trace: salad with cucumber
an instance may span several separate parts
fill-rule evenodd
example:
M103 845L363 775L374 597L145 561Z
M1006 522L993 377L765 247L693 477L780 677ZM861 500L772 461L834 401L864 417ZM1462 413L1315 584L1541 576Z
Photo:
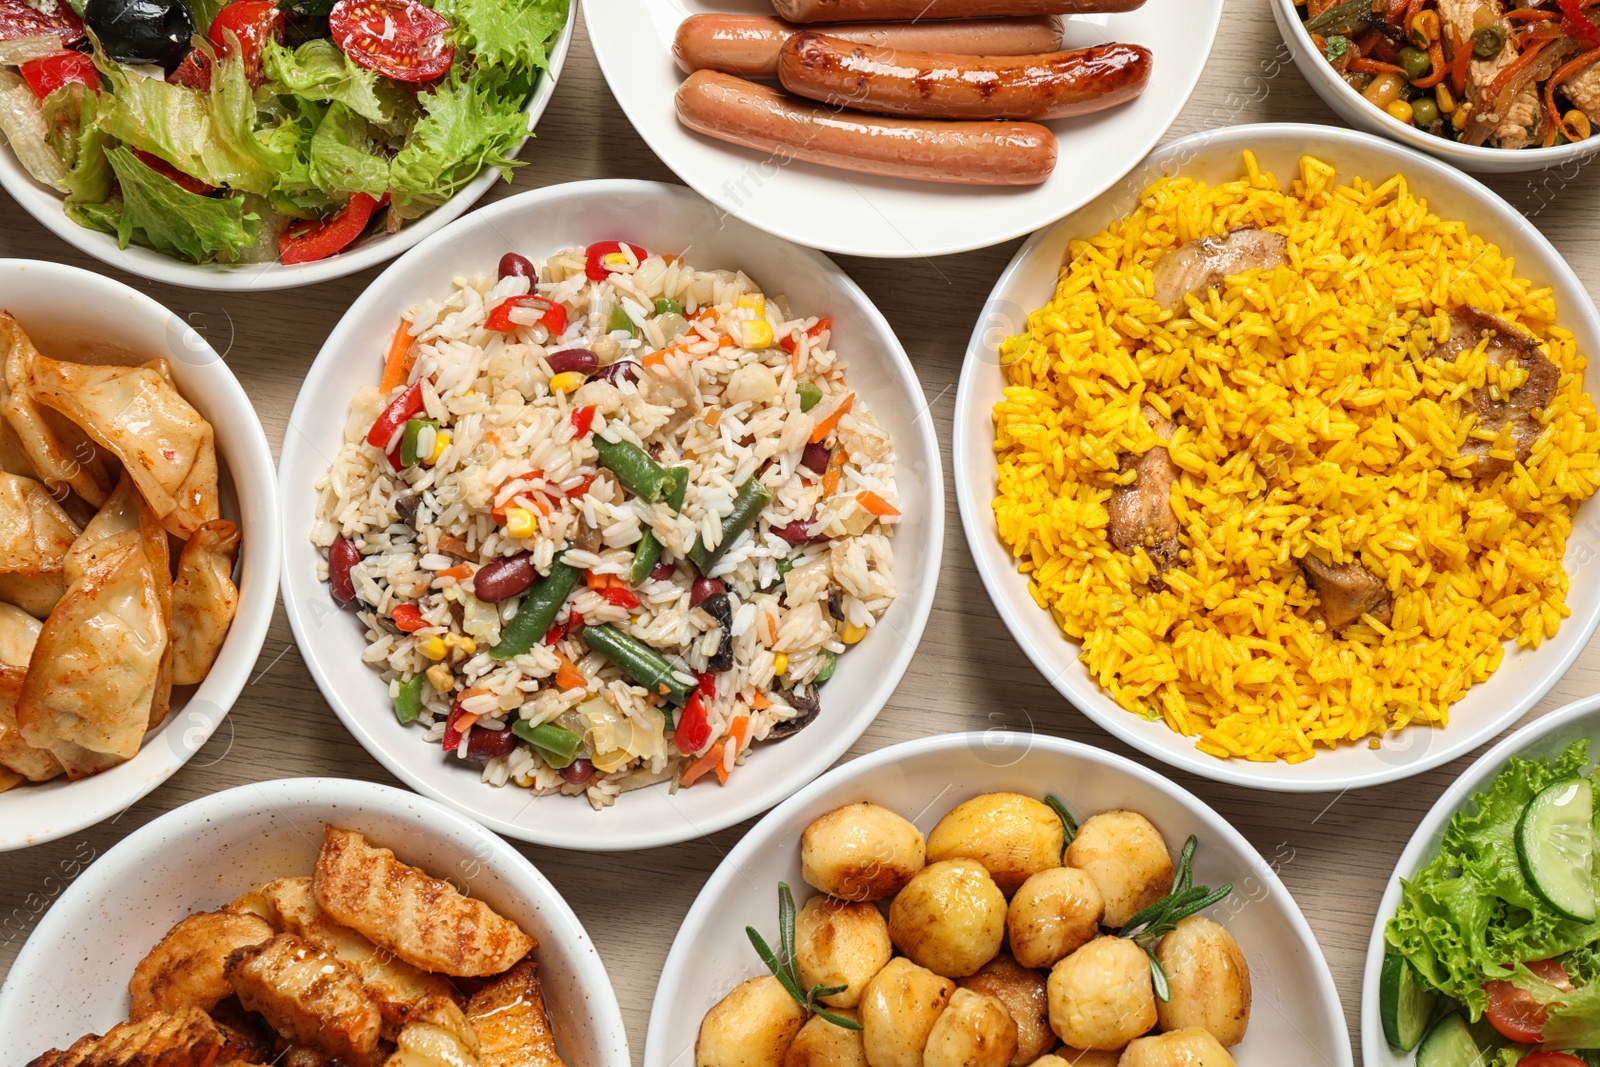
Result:
M192 262L309 262L337 254L369 232L392 232L437 207L488 167L508 177L529 124L524 109L570 12L564 0L0 0L0 132L32 178L61 192L65 213L78 224Z
M1587 741L1579 740L1554 760L1512 758L1501 775L1447 823L1438 855L1402 885L1402 903L1385 928L1387 950L1380 976L1379 1005L1385 1037L1396 1050L1415 1053L1417 1067L1579 1067L1600 1065L1600 923L1597 919L1596 810Z

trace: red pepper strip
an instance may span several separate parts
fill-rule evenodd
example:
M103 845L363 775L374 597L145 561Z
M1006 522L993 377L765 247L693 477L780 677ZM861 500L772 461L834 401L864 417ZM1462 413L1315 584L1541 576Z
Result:
M1471 46L1452 27L1450 31L1452 45L1450 75L1454 95L1460 100L1464 95L1472 52Z
M589 245L586 251L585 273L590 280L603 281L613 272L606 266L603 261L606 256L620 252L624 246L624 242L606 241ZM636 260L641 262L648 257L648 253L639 246L628 244L626 246L633 254Z
M201 196L208 196L216 192L216 188L179 170L163 159L143 150L133 149L133 155L151 169L163 175L188 192Z
M830 317L824 317L817 320L819 321L806 330L807 336L815 338L825 331L831 330L832 324Z
M341 251L355 241L365 229L379 202L368 194L357 192L352 195L348 204L332 217L320 220L298 220L287 225L279 236L280 259L286 264L298 264L321 260Z
M492 309L485 322L485 328L497 332L507 333L514 332L518 324L511 319L510 313L513 308L530 307L543 310L540 320L554 336L565 332L568 324L568 317L564 307L544 297L530 294L506 299Z
M686 755L692 754L705 746L710 739L710 728L707 713L700 693L696 691L690 697L679 719L674 736L674 742L679 751Z
M590 433L597 410L595 405L587 405L575 409L571 414L570 418L575 431L578 436L583 436Z
M373 447L385 450L389 449L397 434L401 432L407 421L423 410L422 383L420 379L406 388L380 415L367 434L367 443Z
M587 494L596 479L596 475L584 475L574 487L566 492L567 499L577 499L581 498Z
M65 49L21 64L18 70L39 100L43 101L55 90L69 84L82 84L90 91L99 92L100 82L98 71L90 57L73 50Z
M1595 45L1600 45L1600 29L1590 22L1579 0L1557 0L1563 15L1563 25L1569 34L1584 39Z
M612 605L628 609L636 608L640 606L639 598L631 591L621 586L610 586L597 591L602 598Z
M401 631L407 633L414 633L427 627L428 623L424 620L417 605L407 603L403 603L396 606L391 613L392 620Z
M698 676L697 691L705 700L714 700L716 696L716 684L715 675L709 671Z
M1383 73L1392 73L1405 74L1404 69L1397 65L1365 57L1357 57L1350 60L1348 64L1348 69L1355 72L1376 74Z
M1431 63L1431 72L1422 79L1412 83L1415 88L1431 88L1443 81L1449 69L1443 53L1441 40L1435 39L1429 43L1428 49Z
M1489 86L1485 99L1490 102L1496 101L1504 90L1533 66L1534 60L1553 38L1542 38L1531 42L1527 50L1501 72Z
M442 749L447 752L454 752L459 746L461 739L461 733L456 727L462 717L466 714L460 702L456 701L452 705L448 716L446 728L442 740Z
M554 623L547 631L543 639L543 644L547 646L553 645L560 641L566 634L568 627L568 623Z

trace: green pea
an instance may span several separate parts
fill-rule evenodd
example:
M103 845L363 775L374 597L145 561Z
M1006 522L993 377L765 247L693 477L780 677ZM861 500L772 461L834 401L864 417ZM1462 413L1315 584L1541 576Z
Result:
M1426 51L1412 47L1403 47L1398 54L1399 64L1404 71L1408 80L1415 82L1427 76L1432 67L1431 59Z
M1412 101L1413 115L1413 122L1417 127L1425 129L1432 127L1438 120L1440 116L1437 104L1432 98L1422 97Z
M607 332L625 331L635 338L639 337L639 329L621 305L617 304L612 306L607 325Z

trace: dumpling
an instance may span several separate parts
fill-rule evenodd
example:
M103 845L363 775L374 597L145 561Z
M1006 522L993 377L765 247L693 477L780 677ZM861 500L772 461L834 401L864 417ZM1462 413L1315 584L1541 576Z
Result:
M186 540L199 526L218 517L218 471L213 428L179 393L157 367L98 366L69 363L38 357L33 362L28 388L38 402L60 411L121 460L147 502L169 532Z
M13 605L0 602L0 665L27 668L41 628L40 621Z
M103 456L81 427L56 412L40 408L30 392L30 376L35 362L43 358L12 315L0 310L0 352L4 353L4 381L0 385L0 412L13 429L34 473L56 492L68 487L98 508L112 489L112 479Z
M61 573L65 556L80 532L69 516L57 503L44 484L27 477L0 472L0 572L32 575Z
M38 619L45 619L64 593L65 585L62 574L27 575L0 573L0 602L14 605Z
M75 780L135 756L146 731L168 642L158 587L149 560L139 545L128 544L88 564L46 620L34 650L17 707L17 720L25 742L51 751Z
M237 525L227 520L217 520L202 525L186 543L180 555L172 596L171 638L173 650L173 681L178 685L197 684L206 676L229 630L238 605L238 591L231 578L241 539Z
M20 438L5 416L0 411L0 471L30 477L36 477L36 473ZM5 395L3 369L0 369L0 398Z
M41 628L38 620L8 604L0 604L0 769L0 780L8 774L20 780L43 781L62 773L62 766L48 751L35 748L24 741L17 726L15 708L22 688L27 666Z

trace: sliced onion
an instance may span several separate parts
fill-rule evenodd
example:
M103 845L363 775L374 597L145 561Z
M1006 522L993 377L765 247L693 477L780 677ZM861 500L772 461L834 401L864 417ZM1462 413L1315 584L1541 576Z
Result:
M19 38L7 41L0 41L0 64L16 66L62 51L64 47L61 37L54 35L43 35Z
M23 168L36 180L63 192L67 191L66 181L67 173L62 161L47 141L47 129L37 100L32 90L20 76L11 70L0 70L0 129Z

